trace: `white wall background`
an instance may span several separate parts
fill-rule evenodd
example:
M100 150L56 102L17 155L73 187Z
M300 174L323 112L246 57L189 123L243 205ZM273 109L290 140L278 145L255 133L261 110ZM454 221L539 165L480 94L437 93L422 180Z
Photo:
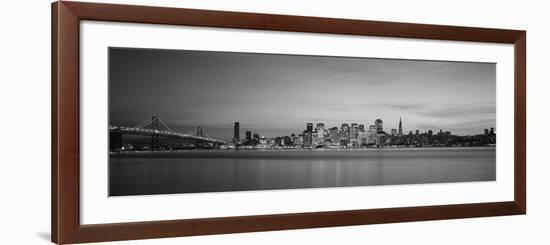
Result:
M528 33L527 55L528 71L528 137L528 214L524 216L499 217L331 228L253 233L120 242L112 244L334 244L483 244L549 244L548 221L550 217L550 167L546 152L547 125L550 121L548 112L550 81L548 70L550 50L550 30L546 23L550 22L550 16L545 1L426 1L420 0L380 1L342 0L324 1L268 0L262 1L228 0L167 0L163 1L143 0L120 1L110 0L107 2L209 9L378 20L518 29L526 29ZM45 244L49 243L50 217L50 0L45 0L3 1L0 17L0 85L0 127L3 131L0 135L0 197L0 244ZM31 150L24 148L32 144Z

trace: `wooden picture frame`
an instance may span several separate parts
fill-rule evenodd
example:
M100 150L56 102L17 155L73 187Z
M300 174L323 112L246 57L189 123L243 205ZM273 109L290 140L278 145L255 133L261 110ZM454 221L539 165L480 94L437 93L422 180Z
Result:
M230 12L171 8L105 4L60 1L52 4L52 108L51 211L51 227L52 241L59 244L186 236L295 229L434 220L526 214L526 31L373 21ZM514 109L515 113L514 201L504 202L393 208L267 215L124 223L89 225L82 225L80 221L80 144L79 49L79 22L86 20L230 28L370 36L480 42L514 44L514 82L515 86Z

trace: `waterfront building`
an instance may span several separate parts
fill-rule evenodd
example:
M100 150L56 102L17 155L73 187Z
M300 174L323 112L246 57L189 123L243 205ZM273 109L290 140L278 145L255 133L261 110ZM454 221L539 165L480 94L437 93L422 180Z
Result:
M393 136L397 136L398 132L397 129L391 129L391 135Z
M304 147L310 147L314 144L311 143L313 143L312 138L312 132L310 132L306 130L303 133L303 139L302 143Z
M234 144L240 143L240 129L239 122L234 122L234 132L233 143L236 143Z
M341 131L345 132L349 132L349 124L345 123L342 123L340 129Z
M380 147L386 145L386 140L387 138L385 134L381 133L377 134L376 135L376 143L375 141L376 146Z
M250 131L246 131L245 134L245 144L249 145L250 144L252 143L252 132Z
M303 145L303 134L301 134L297 136L293 136L292 139L292 144L297 147L302 147Z
M375 125L376 127L377 133L382 133L383 131L383 121L380 119L376 119L375 121Z
M358 142L359 146L364 146L368 145L367 138L367 131L364 130L364 127L363 130L359 130L358 135Z
M276 137L275 140L275 144L279 146L285 146L285 142L283 137Z
M268 143L268 141L267 137L263 136L262 135L259 139L259 145L263 147L267 147Z
M324 123L317 123L315 131L314 144L315 145L324 145L325 141L325 127Z
M340 131L341 129L341 134L342 132L344 136L349 142L349 138L350 130L349 124L345 123L342 123L341 126Z
M359 145L358 138L359 129L358 128L358 124L356 123L352 123L350 129L350 142L351 146L357 146Z
M342 123L341 126L339 134L339 141L340 145L345 146L346 146L349 144L350 140L350 129L349 124L345 123Z
M338 131L338 127L333 127L328 130L328 136L326 140L327 141L332 145L336 145L339 144L339 138Z
M369 128L366 133L366 141L367 145L374 145L376 144L377 130L375 125L370 125Z
M400 136L404 135L403 134L402 121L400 116L399 123L399 127L398 131L399 129L398 134Z
M313 132L313 123L307 123L306 126L306 131L309 132Z
M317 123L316 127L316 131L319 131L317 132L321 131L321 132L323 131L325 126L324 123Z
M313 136L313 123L307 123L306 126L306 130L302 133L304 134L303 141L303 146L305 147L309 147L313 146L313 140L312 142Z
M252 143L253 145L257 145L258 144L260 140L260 136L259 133L253 133L253 138Z

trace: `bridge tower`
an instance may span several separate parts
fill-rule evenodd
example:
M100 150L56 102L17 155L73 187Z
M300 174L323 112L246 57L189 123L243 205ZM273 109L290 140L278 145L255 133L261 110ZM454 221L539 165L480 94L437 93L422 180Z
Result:
M202 127L201 128L200 126L196 128L194 136L203 137L204 137L204 133ZM197 140L196 142L196 146L201 149L205 147L205 142L202 140Z
M153 130L155 130L156 133L155 134L151 136L151 148L152 150L156 150L159 149L160 146L159 141L159 131L158 133L159 127L159 121L158 116L154 115L153 117L152 115L151 126Z
M200 137L204 137L204 133L202 127L198 126L200 127L197 127L197 130L195 135Z

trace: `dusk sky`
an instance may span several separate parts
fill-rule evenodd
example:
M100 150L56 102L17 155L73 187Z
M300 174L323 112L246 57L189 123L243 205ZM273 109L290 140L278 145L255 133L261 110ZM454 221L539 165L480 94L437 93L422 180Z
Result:
M111 125L134 126L157 114L170 128L181 133L190 132L199 125L212 137L226 140L233 137L233 122L241 122L241 139L247 129L268 137L284 136L303 131L307 122L324 123L326 127L339 126L343 123L374 124L374 119L383 119L385 132L398 127L399 117L403 120L404 133L418 129L422 132L431 129L435 132L441 129L460 135L481 134L485 128L495 127L496 117L496 65L491 63L442 62L426 61L335 57L168 50L109 48L109 116Z

